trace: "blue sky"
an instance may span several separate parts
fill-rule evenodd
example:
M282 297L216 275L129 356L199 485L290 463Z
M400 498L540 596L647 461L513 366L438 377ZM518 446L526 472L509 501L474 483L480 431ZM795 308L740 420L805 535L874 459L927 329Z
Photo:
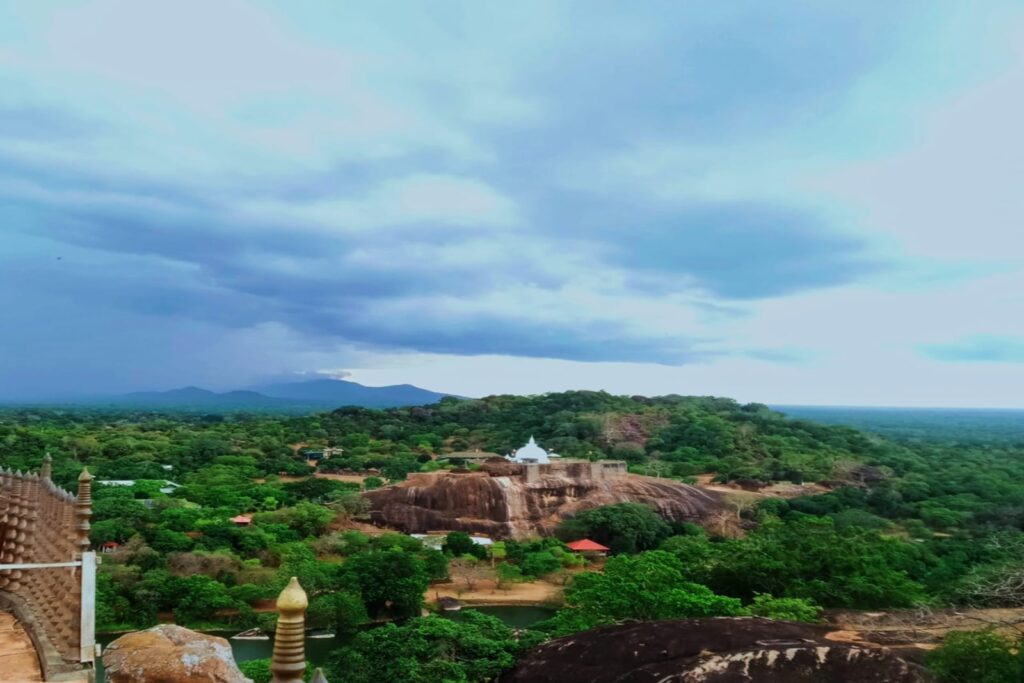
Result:
M406 382L467 395L589 388L625 393L717 394L761 402L1024 407L1024 7L1015 2L707 3L653 2L378 2L0 2L0 399L201 385L222 390L282 376L345 375L370 384Z

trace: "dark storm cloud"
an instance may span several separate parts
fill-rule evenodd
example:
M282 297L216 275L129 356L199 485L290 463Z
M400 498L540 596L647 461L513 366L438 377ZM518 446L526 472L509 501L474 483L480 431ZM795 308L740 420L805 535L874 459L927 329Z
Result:
M776 207L750 204L704 206L686 209L645 221L641 218L632 229L623 230L607 241L614 244L609 258L631 270L689 277L714 294L727 299L757 299L847 283L878 270L882 265L865 255L865 244L860 240L836 234L823 222L801 213Z
M172 348L173 329L189 330L175 343L192 351L214 336L275 324L300 335L302 344L468 355L494 354L589 361L698 362L735 351L719 336L659 314L631 312L676 296L709 319L747 316L746 302L855 281L879 269L859 239L840 235L823 219L794 206L751 201L738 189L732 199L665 201L618 182L564 184L565 169L597 167L620 151L654 144L741 142L776 134L837 103L853 82L889 51L896 32L890 13L840 11L806 2L792 9L753 2L688 11L676 2L624 9L610 4L535 5L534 27L515 6L447 6L389 16L380 46L344 25L326 44L335 64L358 63L367 73L307 72L324 55L306 52L308 35L278 37L295 50L299 86L281 77L290 64L273 64L277 81L264 83L231 70L262 56L262 30L282 23L258 21L252 46L239 31L240 53L207 84L159 59L152 93L145 63L109 64L90 52L39 76L52 79L53 99L0 95L0 230L13 248L0 261L0 279L20 321L33 319L32 307L60 311L60 331L89 326L89 351L102 355L103 334L144 345L149 319L158 349ZM397 193L393 184L425 174L464 188L467 207L480 213L477 226L454 200ZM122 342L112 346L125 366L145 372L155 354ZM97 91L88 98L58 74L78 67ZM42 369L59 349L48 341L28 364ZM310 8L295 8L307 26L334 26ZM0 65L0 77L34 78L31 68ZM134 27L100 24L114 42ZM383 10L351 8L378 24ZM213 9L208 21L240 22ZM770 349L751 352L775 360L786 356ZM30 328L19 335L21 345L33 340Z

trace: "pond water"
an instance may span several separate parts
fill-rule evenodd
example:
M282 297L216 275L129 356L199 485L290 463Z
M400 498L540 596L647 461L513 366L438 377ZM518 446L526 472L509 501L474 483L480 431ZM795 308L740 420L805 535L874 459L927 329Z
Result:
M498 618L510 627L523 628L550 617L554 614L555 610L546 607L534 606L492 606L474 608L478 611ZM248 660L269 658L272 654L273 640L231 640L230 636L238 631L208 631L209 634L229 639L236 662L240 663ZM348 638L342 637L334 638L307 638L305 644L307 660L317 665L324 664L332 651L345 643ZM98 634L97 642L104 648L121 634ZM464 611L442 612L441 616L455 620L461 619ZM97 662L97 683L102 683L106 680L101 662Z

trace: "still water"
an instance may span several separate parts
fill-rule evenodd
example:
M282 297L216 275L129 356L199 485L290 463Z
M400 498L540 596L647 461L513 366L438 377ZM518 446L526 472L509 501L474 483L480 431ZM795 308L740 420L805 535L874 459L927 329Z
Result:
M536 606L494 606L473 608L478 611L498 618L510 627L523 628L552 616L555 610L549 608ZM208 634L229 639L236 662L240 663L248 660L269 658L272 654L273 640L231 640L230 636L237 632L212 631ZM316 665L323 665L332 651L346 642L346 637L324 639L320 638L307 638L305 642L307 660ZM96 639L104 648L121 634L99 634ZM103 671L102 662L97 662L97 682L102 683L106 680ZM460 612L441 612L442 616L456 620L460 619L464 613Z

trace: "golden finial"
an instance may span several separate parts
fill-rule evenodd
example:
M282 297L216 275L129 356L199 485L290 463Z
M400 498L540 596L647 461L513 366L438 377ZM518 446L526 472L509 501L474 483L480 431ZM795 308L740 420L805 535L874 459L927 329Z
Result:
M277 599L278 618L273 653L271 661L272 683L301 683L305 672L304 640L305 636L305 612L308 605L308 597L296 578L292 577Z
M277 599L276 606L279 612L284 613L297 610L305 610L308 606L308 598L306 593L299 583L297 577L291 577L289 582L279 595Z

